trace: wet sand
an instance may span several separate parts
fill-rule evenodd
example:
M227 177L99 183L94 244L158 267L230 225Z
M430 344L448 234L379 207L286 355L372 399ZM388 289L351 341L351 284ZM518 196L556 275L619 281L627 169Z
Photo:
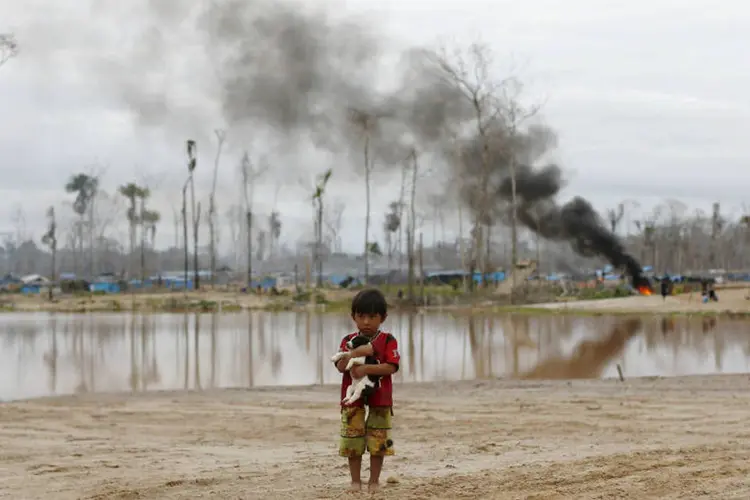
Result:
M750 394L747 375L654 379L569 381L485 381L396 385L394 440L398 455L387 461L383 476L384 492L373 498L434 499L572 498L577 499L712 498L750 498ZM337 386L191 393L174 392L61 397L3 404L0 413L1 443L0 496L15 499L134 498L305 499L346 498L347 471L344 460L336 456L338 427Z

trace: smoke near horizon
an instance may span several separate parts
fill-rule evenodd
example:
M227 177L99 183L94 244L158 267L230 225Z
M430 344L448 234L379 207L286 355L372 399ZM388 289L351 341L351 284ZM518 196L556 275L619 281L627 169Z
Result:
M564 184L561 169L555 164L549 164L535 168L530 165L521 163L516 166L516 198L519 202L516 207L517 220L530 230L548 240L568 242L576 253L585 257L603 257L616 269L623 270L631 277L635 288L646 283L642 275L642 265L627 252L621 239L611 231L602 217L598 214L589 201L582 197L576 196L564 204L559 204L557 198ZM512 201L512 187L510 178L506 177L499 186L498 194L507 202Z

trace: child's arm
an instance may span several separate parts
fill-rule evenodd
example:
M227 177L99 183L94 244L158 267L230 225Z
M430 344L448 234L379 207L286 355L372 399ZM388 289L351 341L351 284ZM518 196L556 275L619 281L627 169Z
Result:
M359 368L361 369L360 373L364 375L381 376L385 376L394 374L397 371L397 367L395 365L388 363L380 363L382 364L367 365L363 365Z
M354 349L352 351L348 352L336 363L336 367L339 372L343 374L346 370L346 367L350 359L355 357L368 356L374 355L374 350L371 344L368 344Z

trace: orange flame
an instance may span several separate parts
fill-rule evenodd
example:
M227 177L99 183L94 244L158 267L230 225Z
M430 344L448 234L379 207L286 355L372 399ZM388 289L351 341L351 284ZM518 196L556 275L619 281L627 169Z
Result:
M648 296L652 295L652 292L649 287L645 286L641 286L639 287L638 288L638 292L643 295Z

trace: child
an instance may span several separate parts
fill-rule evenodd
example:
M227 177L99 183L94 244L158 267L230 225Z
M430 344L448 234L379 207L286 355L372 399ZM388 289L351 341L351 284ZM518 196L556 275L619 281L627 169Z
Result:
M366 289L357 294L352 301L351 314L358 331L343 337L340 346L340 352L347 352L347 341L360 334L368 336L372 340L369 345L358 347L336 363L336 367L343 375L341 387L341 399L345 398L346 390L352 382L352 377L357 378L367 375L381 376L379 386L367 401L368 413L366 419L365 402L360 399L350 405L341 407L341 433L339 454L348 458L351 480L351 490L356 491L361 490L361 474L362 456L366 448L370 455L370 475L368 486L370 492L376 492L379 487L379 480L385 456L390 456L394 454L393 444L390 436L392 411L392 382L391 375L398 370L400 361L397 341L392 335L381 331L380 327L387 317L387 306L385 298L380 291L373 289ZM345 370L350 357L374 355L380 364L351 367L351 374Z

